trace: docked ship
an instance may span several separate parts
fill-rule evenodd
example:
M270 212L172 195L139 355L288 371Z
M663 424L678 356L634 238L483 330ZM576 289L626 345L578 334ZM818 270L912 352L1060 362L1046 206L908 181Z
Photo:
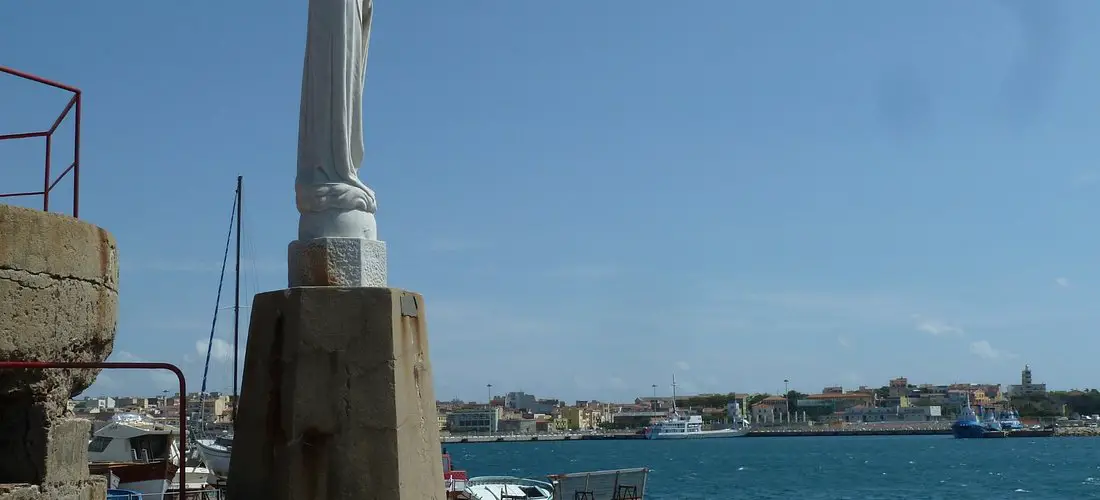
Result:
M999 417L999 422L1002 429L1011 432L1025 429L1025 427L1019 419L1019 413L1013 408L1001 413Z
M673 378L673 403L669 418L661 422L656 423L645 429L644 434L647 439L691 439L741 437L747 435L750 428L742 413L740 405L736 402L731 402L726 409L731 424L725 428L704 430L704 423L701 415L687 415L680 412L676 407L676 387L675 378Z
M959 439L970 438L983 438L988 429L985 424L981 422L971 406L968 397L966 405L957 420L953 423L951 427L954 437Z

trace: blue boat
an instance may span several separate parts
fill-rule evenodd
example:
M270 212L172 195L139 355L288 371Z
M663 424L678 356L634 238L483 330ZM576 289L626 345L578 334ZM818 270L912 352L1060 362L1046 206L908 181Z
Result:
M982 438L988 429L979 419L977 415L971 407L968 396L966 405L957 420L953 423L951 427L954 437L959 439L970 438Z
M1025 429L1025 427L1019 419L1019 413L1013 408L1001 413L999 422L1002 429L1006 431L1016 431Z

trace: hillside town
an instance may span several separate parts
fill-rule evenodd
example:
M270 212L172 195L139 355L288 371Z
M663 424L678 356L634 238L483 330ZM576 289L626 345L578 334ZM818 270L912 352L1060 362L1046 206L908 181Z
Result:
M1075 417L1100 412L1100 395L1094 390L1049 392L1045 384L1033 382L1030 366L1024 366L1019 384L1008 385L975 383L937 384L914 384L904 377L894 378L881 388L862 386L849 390L839 386L823 387L819 393L804 394L793 390L778 395L738 393L684 395L672 396L646 395L629 402L607 402L592 400L564 401L554 398L541 398L519 391L493 396L488 403L453 400L437 402L439 430L445 434L528 434L639 429L665 418L673 407L703 416L704 422L715 423L727 420L730 403L738 403L744 410L744 418L755 427L887 422L909 423L947 421L969 402L973 406L999 409L1016 408L1026 417ZM163 394L155 397L91 397L70 401L70 407L77 415L104 423L117 413L136 413L167 421L180 419L180 396ZM228 428L232 426L232 396L223 393L189 394L185 415L190 420L210 428Z

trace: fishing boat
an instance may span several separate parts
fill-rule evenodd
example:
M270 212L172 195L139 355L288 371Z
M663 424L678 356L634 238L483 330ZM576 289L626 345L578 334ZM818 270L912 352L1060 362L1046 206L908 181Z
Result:
M726 411L730 415L731 425L725 428L704 430L704 423L701 415L687 415L679 411L676 407L676 384L674 375L672 384L673 394L672 409L668 419L654 424L643 431L646 439L694 439L740 437L747 435L750 429L746 421L741 414L740 406L734 401Z
M179 434L178 428L156 422L146 416L130 413L116 414L107 425L96 431L88 445L89 472L93 475L106 476L114 487L134 491L146 495L164 495L179 468L180 454L175 440Z

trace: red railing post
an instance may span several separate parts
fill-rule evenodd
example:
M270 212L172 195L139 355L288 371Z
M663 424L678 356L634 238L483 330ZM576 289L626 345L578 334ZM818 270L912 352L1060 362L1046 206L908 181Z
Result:
M0 193L0 198L43 195L43 210L48 212L50 193L55 185L73 170L73 216L79 219L79 192L81 121L81 93L80 89L0 65L0 72L69 92L73 94L65 108L57 117L48 131L40 132L5 134L0 134L0 141L7 140L37 137L46 137L46 153L45 157L43 190L36 192L24 192ZM56 179L52 179L51 157L52 153L52 136L54 132L75 106L74 127L74 160Z
M186 416L187 406L185 377L181 369L171 363L147 362L55 362L33 361L0 361L0 369L154 369L161 369L168 370L174 373L178 379L180 392L179 401L180 406L179 417L180 441L179 448L180 452L179 483L179 490L177 494L177 499L182 500L186 499L186 471L187 435Z
M51 161L52 139L52 131L45 138L45 156L43 194L43 211L49 211L49 194L51 187Z
M74 129L75 129L74 146L73 175L73 218L79 218L80 154L81 124L81 110L82 94L78 89L75 94L75 98L76 102L75 106Z

